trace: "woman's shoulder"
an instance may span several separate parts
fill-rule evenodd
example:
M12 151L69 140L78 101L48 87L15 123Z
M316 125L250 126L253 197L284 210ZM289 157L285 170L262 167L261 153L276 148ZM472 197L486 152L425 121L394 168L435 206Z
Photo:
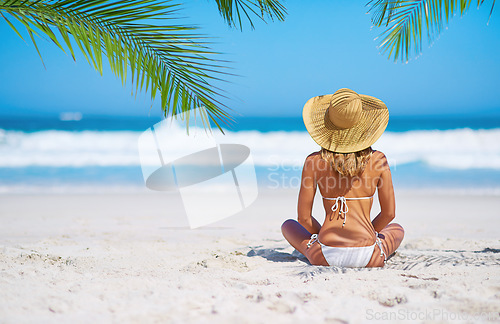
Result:
M312 153L307 156L306 161L309 160L314 160L320 158L321 158L321 151L317 151Z
M378 150L373 150L372 153L372 157L374 157L376 159L387 159L385 154L382 151Z
M321 151L316 151L318 152L314 152L308 155L305 162L308 163L317 163L321 161L325 161L322 158Z
M372 155L370 159L370 163L373 164L371 165L378 169L381 168L386 169L384 168L389 168L389 165L388 160L386 156L383 152L377 150L373 150Z
M316 151L318 152L314 152L308 155L305 160L304 167L308 168L309 167L313 167L326 162L326 161L323 160L321 155L321 151Z

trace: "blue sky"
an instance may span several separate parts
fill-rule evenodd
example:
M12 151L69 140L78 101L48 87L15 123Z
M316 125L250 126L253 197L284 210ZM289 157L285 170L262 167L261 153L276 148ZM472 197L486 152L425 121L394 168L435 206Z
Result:
M392 115L459 115L477 112L483 115L500 114L500 12L496 7L488 26L489 0L479 11L473 6L464 17L455 16L447 28L431 46L424 45L422 55L406 64L396 63L379 53L375 38L381 30L372 29L365 2L351 1L286 1L288 15L285 22L256 23L256 31L246 27L243 32L228 28L218 13L213 1L203 0L187 1L182 12L186 22L202 27L201 32L217 37L213 48L226 53L222 58L232 61L231 66L239 76L222 85L232 99L224 101L237 114L245 116L301 116L302 107L309 98L318 95L332 93L339 88L348 87L360 93L372 95L381 99L387 104ZM51 43L43 40L38 41L46 67L44 68L32 44L23 42L4 21L0 21L0 33L2 41L0 45L0 115L55 115L61 112L78 111L86 115L160 116L160 109L157 101L150 110L150 101L143 95L136 98L130 95L131 85L124 87L108 68L102 77L79 55L76 63Z

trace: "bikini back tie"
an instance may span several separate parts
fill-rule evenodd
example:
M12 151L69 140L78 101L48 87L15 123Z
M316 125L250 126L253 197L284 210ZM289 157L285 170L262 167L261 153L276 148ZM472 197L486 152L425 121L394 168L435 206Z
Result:
M356 200L369 199L373 198L374 195L367 197L352 197L347 198L343 196L340 196L335 198L331 198L323 197L324 198L322 199L335 201L334 205L331 207L332 213L339 209L339 215L343 220L342 228L343 227L344 227L346 223L346 216L348 211L347 200Z

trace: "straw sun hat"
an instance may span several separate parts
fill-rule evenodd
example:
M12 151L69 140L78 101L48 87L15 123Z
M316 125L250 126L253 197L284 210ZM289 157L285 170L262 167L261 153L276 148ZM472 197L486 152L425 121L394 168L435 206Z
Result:
M314 97L308 100L303 109L303 119L308 132L314 141L322 147L331 151L342 153L356 152L369 147L379 138L386 128L389 120L389 113L385 104L380 99L365 95L361 95L349 89L344 88L337 91L332 95L326 95Z

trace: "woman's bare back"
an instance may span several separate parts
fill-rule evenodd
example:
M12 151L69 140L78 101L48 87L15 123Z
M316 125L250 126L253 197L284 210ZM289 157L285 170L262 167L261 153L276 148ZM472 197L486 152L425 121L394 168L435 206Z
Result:
M363 172L358 176L345 176L340 174L326 161L322 158L319 152L311 154L307 159L304 167L307 174L311 174L322 196L329 199L322 199L325 212L325 220L319 232L319 238L322 243L330 246L347 247L367 246L375 243L375 230L370 219L370 211L374 200L367 198L373 196L378 188L383 191L385 173L391 173L385 155L379 151L374 151L371 156ZM390 190L386 190L389 197L385 197L386 204L389 208L393 200L392 181L386 181L386 186L391 186ZM341 213L342 202L347 204L347 213ZM346 197L347 201L332 200L338 197ZM357 200L349 200L349 198L366 198ZM392 199L390 198L392 192Z

